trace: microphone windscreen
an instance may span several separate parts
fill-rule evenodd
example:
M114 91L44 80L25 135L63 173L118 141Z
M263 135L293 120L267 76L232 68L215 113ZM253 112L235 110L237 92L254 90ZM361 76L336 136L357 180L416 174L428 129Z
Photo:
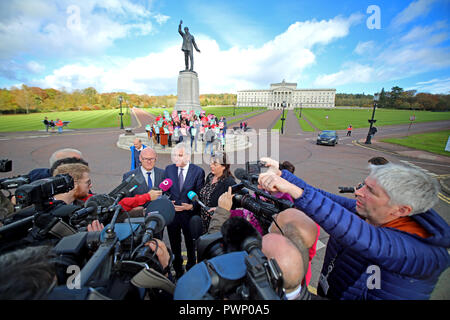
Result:
M247 180L247 173L245 169L241 168L237 168L234 172L235 177L240 180Z
M254 228L252 224L245 219L241 217L232 217L225 221L221 228L221 232L223 236L226 251L229 252L235 251L239 251L243 250L242 245L245 239L251 237L255 238L261 242L262 238L259 232Z
M193 215L195 216L192 216L189 222L189 226L192 238L194 241L198 239L203 233L203 225L201 217L197 215Z
M168 191L172 186L173 185L173 181L170 179L168 178L166 179L159 184L159 188L164 192Z
M114 202L114 199L108 195L104 194L98 194L90 197L85 203L85 207L107 207L111 206Z
M165 198L160 198L150 202L146 208L146 214L147 214L154 211L158 211L159 214L164 217L165 223L166 225L170 224L173 220L175 216L175 208L171 201L169 199Z
M193 191L189 191L187 195L188 198L193 201L196 200L197 194Z

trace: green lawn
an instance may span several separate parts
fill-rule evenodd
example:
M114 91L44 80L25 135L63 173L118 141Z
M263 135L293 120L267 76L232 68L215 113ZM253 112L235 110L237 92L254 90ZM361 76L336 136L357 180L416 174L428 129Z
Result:
M219 118L223 116L227 118L229 117L233 117L234 108L232 107L203 107L203 110L205 110L207 114L214 114ZM157 116L163 113L164 110L166 110L171 114L173 110L173 108L145 108L143 109L156 116ZM247 113L252 112L252 107L236 107L235 110L235 115L237 116L238 115ZM266 108L259 107L255 107L254 106L253 111L262 110L266 111Z
M303 112L301 118L299 117L300 113L295 111L296 116L298 120L300 126L303 132L304 131L309 132L313 132L314 130L314 129L305 119L304 121Z
M368 119L371 119L372 113L372 109L315 109L303 108L302 113L312 124L320 130L345 130L350 123L355 128L360 128L369 127ZM416 119L415 122L424 122L446 120L450 120L450 112L441 112L419 111L402 110L376 109L375 116L376 121L375 126L380 126L400 124L406 124L410 123L409 119L411 115L415 115ZM327 115L329 119L325 119Z
M399 138L390 138L382 139L381 141L400 145L416 149L423 150L441 155L450 156L450 152L445 151L446 144L450 135L450 130L446 130L442 131L429 133L416 134L405 137Z
M14 115L0 115L0 132L29 131L41 130L46 129L42 122L42 121L46 115L50 119L56 121L57 117L63 121L71 121L67 128L70 129L96 128L115 127L120 127L120 122L119 109L113 110L79 111L52 112ZM130 114L126 114L126 110L123 110L124 114L123 118L124 126L130 126L131 122Z

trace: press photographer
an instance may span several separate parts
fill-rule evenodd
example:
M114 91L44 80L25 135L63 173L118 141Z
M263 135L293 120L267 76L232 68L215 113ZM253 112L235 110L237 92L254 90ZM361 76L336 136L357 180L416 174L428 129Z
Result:
M364 186L355 192L356 200L338 196L313 187L286 170L280 171L277 162L271 159L260 159L265 161L270 168L268 172L260 175L258 183L264 189L289 193L295 201L295 206L315 221L330 234L319 284L318 293L332 299L418 299L428 299L440 275L450 264L450 257L447 250L450 244L450 227L432 208L438 201L439 185L436 181L419 170L390 163L383 165L370 167L370 173L364 182ZM377 266L378 276L366 271L368 266Z

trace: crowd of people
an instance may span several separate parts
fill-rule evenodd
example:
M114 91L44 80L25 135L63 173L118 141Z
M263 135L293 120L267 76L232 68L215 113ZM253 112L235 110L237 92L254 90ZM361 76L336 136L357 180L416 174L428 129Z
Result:
M220 119L213 114L208 114L204 111L178 111L174 110L171 114L166 111L156 117L154 123L148 124L145 127L147 135L153 146L158 145L162 146L162 148L171 147L176 144L183 142L189 142L191 149L198 152L198 141L205 142L204 153L208 151L213 155L213 148L214 144L218 144L218 149L225 150L227 126L227 121L225 117L220 117Z
M343 300L400 299L429 299L441 273L450 265L450 227L432 208L438 201L439 185L435 179L416 169L392 163L380 158L370 161L368 177L354 189L355 199L339 196L314 187L295 175L295 166L289 161L280 162L269 158L260 158L267 171L258 175L257 185L266 195L289 201L292 207L273 215L269 227L265 227L257 214L233 201L236 196L232 191L237 182L230 170L230 165L224 152L215 152L210 159L208 172L191 162L192 140L185 141L181 129L197 131L190 136L202 133L200 128L226 130L226 123L221 129L214 118L193 114L178 122L175 116L169 122L167 116L158 118L156 127L151 127L152 140L158 131L160 143L165 128L178 137L172 151L171 164L159 164L157 152L150 146L133 145L131 169L123 174L123 182L133 174L138 183L130 195L119 202L126 214L122 218L146 216L145 207L160 198L164 193L157 187L167 178L174 184L165 192L175 211L174 219L166 227L170 245L169 249L161 232L145 245L153 251L159 263L159 283L164 282L164 297L173 297L174 293L181 299L191 299L194 288L189 285L204 280L196 277L203 262L198 261L193 224L197 223L202 235L213 235L232 221L244 221L252 226L261 241L260 248L266 258L275 261L282 273L283 300L339 299ZM12 244L1 238L0 255L0 299L54 299L55 289L66 286L66 279L62 280L55 270L55 262L51 248L63 237L56 231L48 238L39 238L35 224L26 238ZM55 195L54 200L62 206L81 206L92 198L96 183L91 179L89 165L79 150L63 149L55 152L50 159L50 168L33 169L28 175L32 181L66 173L73 178L74 186L70 191ZM308 287L312 276L311 262L314 258L321 228L330 235L316 295ZM1 217L3 222L16 222L33 215L34 211L24 210ZM105 226L96 219L87 226L87 232L102 232ZM186 246L187 258L185 263L182 253L182 237ZM109 298L100 292L90 289L88 298L95 292L97 297ZM199 201L193 201L188 192L196 192ZM64 235L76 233L71 227L66 227ZM205 280L205 285L212 285Z

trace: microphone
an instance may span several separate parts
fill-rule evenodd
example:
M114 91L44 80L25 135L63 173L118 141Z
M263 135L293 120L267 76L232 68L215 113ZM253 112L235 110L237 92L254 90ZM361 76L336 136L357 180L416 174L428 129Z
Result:
M245 251L250 252L252 249L257 248L261 249L262 245L262 238L259 232L245 219L241 217L232 217L225 221L221 228L221 232L223 236L224 246L227 252L240 251Z
M157 199L153 201L147 206L146 211L147 216L145 220L145 227L146 231L142 239L142 244L144 244L153 238L153 235L162 231L166 225L170 224L173 220L175 216L175 210L174 206L170 200L162 198L164 199Z
M159 189L160 189L164 192L166 192L172 187L173 183L174 182L170 179L168 178L164 180L159 184Z
M118 195L123 192L130 192L130 189L140 184L140 181L138 181L138 177L134 174L132 174L117 187L107 195L114 198Z
M192 216L189 223L189 227L191 234L193 240L196 241L203 233L203 225L201 217L199 215L195 215L193 216Z
M210 209L209 207L202 203L198 197L198 195L193 191L189 191L187 195L190 200L193 201L197 202L199 205L207 211L211 210Z

